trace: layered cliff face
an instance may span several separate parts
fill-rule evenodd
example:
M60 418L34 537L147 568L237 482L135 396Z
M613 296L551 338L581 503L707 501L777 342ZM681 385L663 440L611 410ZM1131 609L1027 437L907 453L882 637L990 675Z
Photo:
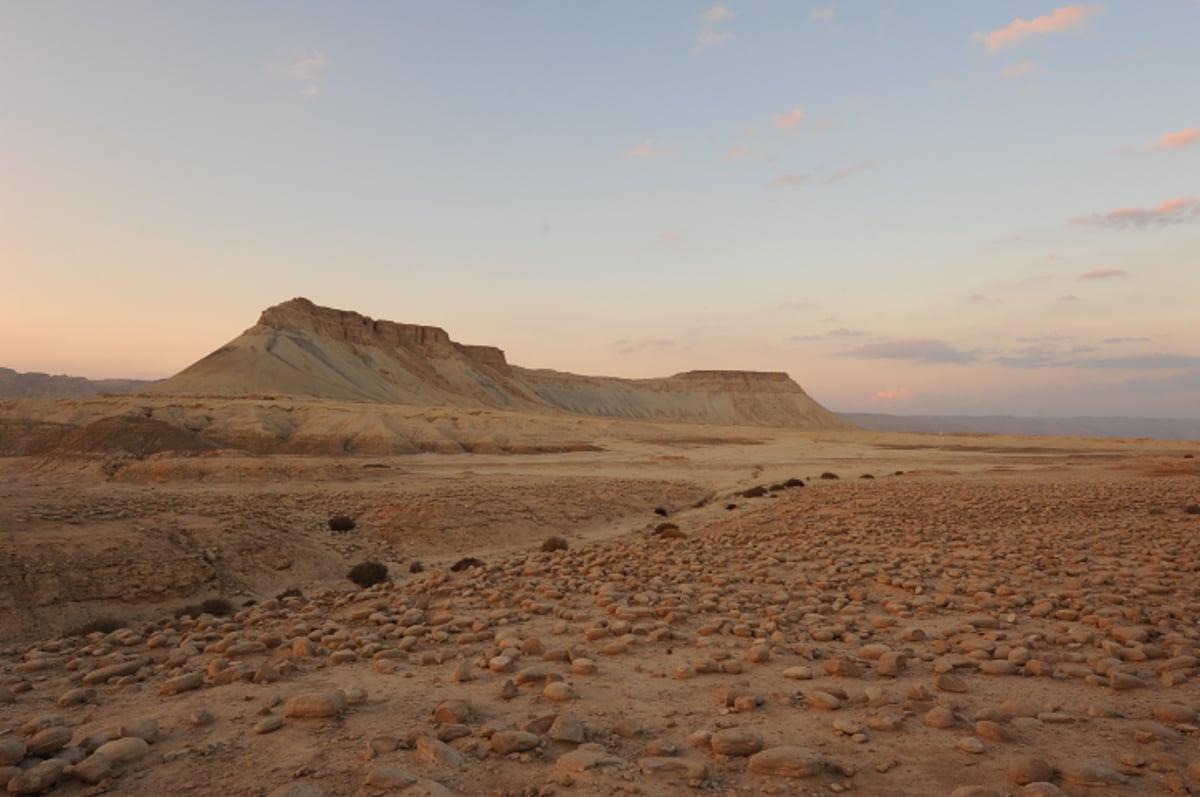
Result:
M693 371L662 379L631 380L511 367L499 347L458 344L441 328L371 319L356 312L330 309L300 298L266 309L257 324L220 349L148 391L155 394L223 396L272 395L433 406L490 408L538 413L573 413L610 418L656 419L722 425L829 428L845 427L845 423L811 399L787 374L780 372Z

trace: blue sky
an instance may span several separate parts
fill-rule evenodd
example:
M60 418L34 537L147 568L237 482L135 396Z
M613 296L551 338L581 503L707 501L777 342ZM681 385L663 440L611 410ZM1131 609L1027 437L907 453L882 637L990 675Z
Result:
M1200 3L762 2L738 3L0 3L0 270L0 366L95 376L164 376L181 369L251 325L261 309L295 296L384 318L443 326L458 341L499 345L515 364L632 377L663 375L694 368L785 370L832 409L895 412L1200 415L1200 50Z

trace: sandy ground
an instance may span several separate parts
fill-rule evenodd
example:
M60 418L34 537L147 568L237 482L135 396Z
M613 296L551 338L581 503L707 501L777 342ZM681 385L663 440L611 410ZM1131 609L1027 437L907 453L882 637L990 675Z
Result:
M112 469L86 457L0 459L0 538L4 560L0 725L0 779L63 794L825 794L1179 794L1200 792L1200 627L1200 475L1200 445L1181 443L787 432L639 424L588 436L602 450L532 455L420 454L405 456L152 456ZM368 558L388 564L391 581L362 591L344 577L351 565ZM173 617L173 609L221 595L238 607L232 616ZM127 623L111 633L63 637L63 631L104 616ZM325 521L338 512L356 517L357 529L334 536ZM807 486L742 495L792 478ZM566 539L566 550L538 550L552 534ZM664 521L677 525L679 535L653 533ZM465 555L483 564L450 570ZM274 598L291 587L302 597Z

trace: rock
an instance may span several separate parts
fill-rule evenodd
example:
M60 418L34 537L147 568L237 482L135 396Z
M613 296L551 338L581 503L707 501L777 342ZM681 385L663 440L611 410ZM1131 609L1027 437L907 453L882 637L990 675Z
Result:
M159 726L157 720L149 719L130 725L120 725L118 732L118 737L135 737L140 738L151 744L157 740L159 733Z
M490 746L493 752L502 755L518 752L523 752L537 748L540 743L540 739L536 734L518 730L502 730L493 734L490 741Z
M570 712L565 712L557 716L546 735L550 740L579 744L585 742L585 735L582 723Z
M367 777L367 785L375 788L387 790L394 790L410 786L417 782L418 777L396 766L381 766L372 770Z
M1021 792L1022 797L1067 797L1067 793L1057 786L1049 782L1034 782L1026 785Z
M57 699L56 703L60 708L64 708L81 704L94 702L96 698L96 689L79 687L68 691L64 693Z
M842 706L842 702L840 698L826 691L819 689L809 691L806 697L806 701L809 706L813 708L825 710L837 710Z
M134 761L146 755L149 750L149 744L141 737L129 736L116 739L101 745L95 752L106 757L115 769Z
M959 750L972 754L981 754L986 751L986 747L980 739L973 737L962 737L957 741L956 745Z
M968 691L968 687L966 681L962 678L952 673L945 673L937 677L935 684L937 688L943 691L954 693L964 693Z
M782 674L784 678L795 680L810 680L813 676L812 669L806 666L799 665L786 668Z
M292 783L279 786L267 794L267 797L328 797L328 793L323 788L316 784L309 781L297 781Z
M741 757L750 756L762 750L764 745L762 737L755 732L740 728L730 728L714 732L710 740L711 749L718 754L734 757Z
M294 696L285 704L284 713L286 717L308 719L337 717L347 708L347 702L344 694L340 691L330 691L315 693L304 693Z
M66 769L64 773L64 777L92 785L97 784L111 777L113 773L113 765L105 755L98 753L94 753L81 762Z
M1001 724L991 721L985 720L981 720L976 722L974 727L976 735L981 739L998 743L1005 743L1011 741L1011 737L1007 730Z
M1036 782L1052 782L1055 777L1055 771L1053 766L1043 759L1033 756L1021 756L1013 759L1009 764L1008 773L1009 780L1016 785L1024 785Z
M253 733L260 735L271 733L280 729L283 725L283 717L279 715L270 715L265 717L253 726Z
M46 728L38 732L26 742L26 756L45 757L52 755L70 743L74 733L70 728L60 725L54 725Z
M1146 688L1146 683L1138 677L1119 671L1111 674L1109 679L1111 688L1115 690L1124 690Z
M66 761L54 758L50 758L35 765L15 776L8 782L7 789L11 794L26 795L37 794L48 789L57 783L62 777L68 765Z
M557 772L567 774L580 773L592 770L603 770L618 769L624 767L627 762L623 759L610 754L600 744L588 743L582 745L574 751L562 755L556 760L555 767Z
M11 738L6 739L0 739L0 766L14 766L20 763L25 757L27 750L27 744L22 740Z
M204 673L198 672L192 672L164 681L159 689L162 696L172 696L199 688L203 683L204 677Z
M446 700L439 704L434 711L433 720L438 723L447 723L460 724L467 723L474 717L474 712L470 704L463 700Z
M707 765L702 762L698 762L676 757L645 757L637 760L637 764L643 775L675 775L691 781L699 781L706 780L709 774Z
M779 746L763 750L751 756L748 763L749 772L756 774L795 778L811 777L820 774L826 764L821 754L809 748L798 746Z
M465 768L466 760L462 754L444 742L429 736L420 736L417 741L416 748L419 755L430 762L457 769Z
M1155 703L1152 707L1152 714L1158 721L1171 724L1196 724L1197 712L1190 707L1179 703Z
M935 706L926 713L922 719L922 723L928 727L942 729L952 728L956 723L956 719L952 710L945 706Z
M908 659L906 655L902 652L889 650L883 653L876 662L875 667L876 674L886 677L896 677L901 674L907 669Z
M546 685L543 691L543 697L548 700L555 702L570 702L576 698L576 694L571 686L563 681L552 681Z
M1104 761L1092 758L1065 760L1060 767L1060 773L1063 780L1076 785L1093 787L1123 784L1128 782L1129 778L1112 768ZM1051 780L1051 778L1044 778L1041 780Z
M149 661L148 657L140 658L96 669L84 675L82 681L86 685L93 685L106 683L111 679L136 673L143 665Z
M965 785L957 787L951 794L950 797L1004 797L1001 792L987 787L975 785Z

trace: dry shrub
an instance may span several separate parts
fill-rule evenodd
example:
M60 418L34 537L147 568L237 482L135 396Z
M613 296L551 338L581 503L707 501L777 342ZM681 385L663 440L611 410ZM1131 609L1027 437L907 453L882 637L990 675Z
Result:
M330 531L337 533L344 533L352 530L356 527L356 523L354 519L346 515L335 515L329 519L328 524Z
M869 473L865 473L860 476L860 479L875 479L874 475L873 475Z
M204 600L200 605L201 612L216 616L228 616L234 614L234 608L232 604L229 600L222 598L212 598Z
M102 633L107 634L122 628L126 627L126 623L118 618L106 615L93 619L75 629L66 632L66 636L85 636L95 633Z
M357 585L364 588L386 581L388 577L388 567L382 563L375 561L364 561L353 566L348 573L347 577Z
M1185 506L1183 510L1185 514L1192 515L1200 515L1200 504L1190 504Z
M298 587L290 587L276 595L276 599L281 600L292 597L303 599L303 593Z
M657 525L654 530L653 534L660 537L672 539L681 538L685 536L676 524L668 522L664 522Z
M762 497L767 494L767 489L761 485L757 485L740 492L738 495L747 498L753 498Z
M801 479L793 477L783 482L784 487L789 489L794 488L802 488L806 485Z
M552 536L542 543L540 550L544 552L551 552L568 549L568 543L562 536Z
M727 503L724 508L728 511L732 511L737 509L738 505L735 503Z
M424 564L418 560L414 560L409 567L409 572L415 574L423 572L425 568Z
M662 517L667 517L669 513L667 509L661 506L654 509L654 514L658 515Z
M450 569L453 572L459 572L470 568L484 566L485 563L481 560L474 557L465 557L457 561Z
M835 473L829 472L823 472L820 476L821 479L826 480L839 480L840 477Z

